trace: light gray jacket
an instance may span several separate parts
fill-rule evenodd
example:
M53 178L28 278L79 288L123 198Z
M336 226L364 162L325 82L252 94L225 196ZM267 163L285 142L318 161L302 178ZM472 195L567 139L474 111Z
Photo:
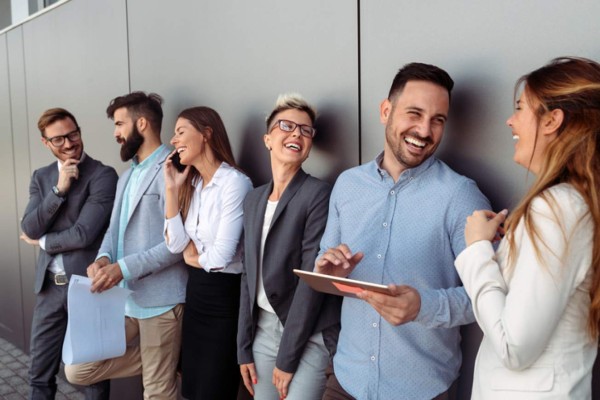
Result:
M152 307L169 305L184 302L187 279L186 267L181 254L172 254L167 248L163 237L165 192L164 177L162 170L163 163L170 151L167 147L162 147L154 165L150 167L133 200L130 205L131 216L125 229L123 246L124 260L131 276L127 281L128 287L135 292L131 295L136 304L143 307ZM117 244L120 226L120 218L123 196L131 174L131 168L128 168L119 179L109 227L99 250L99 256L108 254L112 262L116 262Z

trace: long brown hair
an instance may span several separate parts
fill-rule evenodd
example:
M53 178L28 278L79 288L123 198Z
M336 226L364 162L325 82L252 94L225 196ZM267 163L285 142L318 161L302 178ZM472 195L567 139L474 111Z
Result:
M207 139L207 144L211 149L216 159L220 162L227 162L231 167L237 168L225 127L221 118L215 110L209 107L202 106L185 109L179 113L177 119L182 118L186 120ZM199 171L194 167L190 166L190 170L185 183L180 189L178 199L183 219L185 222L194 191L192 184L197 181L200 175Z
M543 242L531 216L531 202L539 196L546 200L556 215L555 203L545 191L549 188L560 183L569 183L580 193L587 205L594 225L592 259L593 283L590 291L591 303L588 320L588 331L593 338L597 338L600 331L600 204L599 200L600 186L600 99L600 64L586 58L562 57L553 60L548 64L520 78L515 87L515 93L522 87L529 104L537 105L535 111L538 123L547 112L557 109L562 110L564 116L556 137L546 148L539 173L534 183L520 203L508 218L506 224L510 265L514 263L517 251L514 234L517 225L522 219L526 229L531 235L538 260L542 260L540 245L551 251Z

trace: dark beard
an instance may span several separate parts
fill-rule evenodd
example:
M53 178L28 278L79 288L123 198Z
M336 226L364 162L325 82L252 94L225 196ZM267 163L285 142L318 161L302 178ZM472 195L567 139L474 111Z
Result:
M144 138L139 132L136 125L134 123L131 133L125 142L121 145L120 155L121 159L125 162L133 158L137 153L144 141Z

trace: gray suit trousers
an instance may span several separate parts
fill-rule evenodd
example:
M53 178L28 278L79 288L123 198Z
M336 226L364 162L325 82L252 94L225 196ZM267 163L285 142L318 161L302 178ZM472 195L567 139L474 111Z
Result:
M57 390L56 375L59 371L62 354L63 341L67 324L67 299L68 285L58 286L46 279L40 292L36 297L36 303L34 309L31 338L30 355L31 362L29 374L31 389L30 400L43 400L54 399ZM109 400L110 381L104 381L84 388L85 398L89 400Z

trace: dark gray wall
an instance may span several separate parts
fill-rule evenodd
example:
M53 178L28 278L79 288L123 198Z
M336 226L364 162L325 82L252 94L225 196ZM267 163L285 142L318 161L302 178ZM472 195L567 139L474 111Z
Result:
M600 2L585 0L574 3L561 0L521 2L514 0L499 2L396 1L305 0L213 1L177 0L169 2L142 0L72 0L0 35L0 177L3 190L0 196L0 272L0 334L27 350L31 320L34 250L18 240L18 222L27 202L29 178L33 170L54 160L40 142L36 122L42 110L59 105L73 111L82 126L86 151L121 171L127 166L120 162L110 122L103 113L110 99L132 90L154 91L166 98L162 140L169 141L177 113L188 106L207 105L219 111L228 129L236 157L257 185L268 179L268 158L260 138L264 131L264 119L279 92L299 91L319 108L318 136L306 166L309 173L333 181L341 170L370 160L383 148L383 129L378 118L379 103L386 95L393 76L400 66L413 60L434 63L449 71L456 82L449 125L438 155L458 171L475 178L496 209L513 206L532 179L511 161L513 150L510 132L503 123L512 111L512 88L517 77L559 55L581 55L599 60ZM465 328L463 377L460 382L460 398L469 397L473 361L481 332L472 326ZM113 393L133 393L118 385Z

